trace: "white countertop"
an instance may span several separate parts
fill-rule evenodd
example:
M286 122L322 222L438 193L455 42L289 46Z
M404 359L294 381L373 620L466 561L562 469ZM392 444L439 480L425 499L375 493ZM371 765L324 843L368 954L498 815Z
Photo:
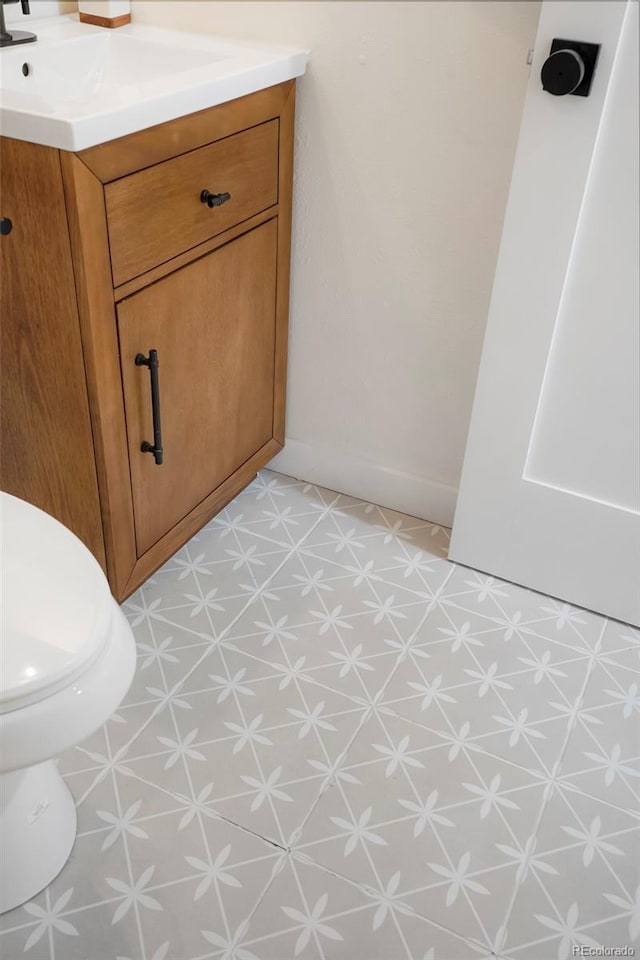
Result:
M0 50L0 133L5 136L73 151L77 151L239 97L302 75L308 60L308 51L296 48L257 44L165 29L134 23L113 30L80 23L76 14L34 20L31 30L38 35L38 41ZM31 29L26 17L21 29Z

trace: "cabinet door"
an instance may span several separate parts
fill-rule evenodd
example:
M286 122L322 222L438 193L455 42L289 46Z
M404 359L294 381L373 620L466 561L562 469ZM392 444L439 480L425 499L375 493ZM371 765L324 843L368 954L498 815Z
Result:
M118 325L138 557L144 553L272 437L273 411L277 224L275 218L119 303ZM143 441L154 442L149 368L134 364L138 352L148 356L151 349L157 350L164 463L157 466L152 455L141 451Z

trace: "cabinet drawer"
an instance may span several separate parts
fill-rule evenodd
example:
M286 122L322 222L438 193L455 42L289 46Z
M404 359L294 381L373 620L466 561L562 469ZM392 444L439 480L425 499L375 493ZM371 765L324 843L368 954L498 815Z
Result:
M105 196L113 280L117 286L275 204L278 198L278 120L273 120L110 183L105 186ZM203 189L215 194L230 194L230 198L220 206L210 207L200 199Z

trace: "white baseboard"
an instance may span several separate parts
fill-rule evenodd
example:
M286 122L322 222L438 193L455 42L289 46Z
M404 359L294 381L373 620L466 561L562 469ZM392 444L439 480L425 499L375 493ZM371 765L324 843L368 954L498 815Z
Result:
M457 488L368 461L350 453L322 444L311 443L287 438L285 448L269 464L269 468L296 478L310 482L444 526L451 526L453 518L457 494Z

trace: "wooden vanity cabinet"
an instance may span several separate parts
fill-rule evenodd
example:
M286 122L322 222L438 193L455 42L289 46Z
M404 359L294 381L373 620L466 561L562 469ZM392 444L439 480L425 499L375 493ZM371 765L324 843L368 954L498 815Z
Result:
M295 81L290 81L231 102L77 153L1 138L1 213L12 222L11 232L1 237L0 478L2 488L39 506L65 523L87 544L106 570L115 597L124 599L242 489L283 445L285 392ZM143 451L142 444L155 445L151 377L147 363L153 350L158 359L156 388L162 431L162 458ZM204 190L216 196L212 206L201 200Z

